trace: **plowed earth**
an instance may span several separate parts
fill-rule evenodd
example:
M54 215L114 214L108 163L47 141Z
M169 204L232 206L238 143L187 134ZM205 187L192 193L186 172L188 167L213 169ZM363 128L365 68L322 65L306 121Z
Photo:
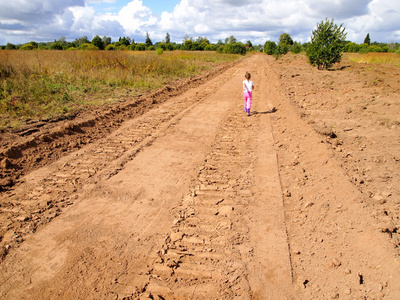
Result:
M2 260L0 266L0 294L2 299L400 299L400 261L400 217L399 67L355 64L345 60L336 70L319 71L308 65L304 57L288 55L276 61L259 53L202 77L117 106L107 111L94 111L91 118L70 120L57 124L35 124L16 135L4 134L2 138L1 170L3 190L0 195L0 220ZM249 71L256 86L251 117L244 114L241 86L245 71Z

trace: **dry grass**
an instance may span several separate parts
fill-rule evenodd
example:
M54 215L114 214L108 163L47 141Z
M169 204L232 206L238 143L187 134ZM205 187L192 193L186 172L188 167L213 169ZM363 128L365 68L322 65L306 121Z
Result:
M89 106L98 105L118 101L146 92L156 89L176 79L185 78L198 74L219 64L237 59L239 55L218 54L214 52L187 52L181 51L165 52L161 55L157 55L153 52L112 51L0 51L0 76L1 80L0 95L0 128L17 127L28 120L44 120L72 114Z
M368 53L364 54L352 53L347 53L343 55L352 61L358 63L379 64L390 64L400 66L400 54L396 53Z

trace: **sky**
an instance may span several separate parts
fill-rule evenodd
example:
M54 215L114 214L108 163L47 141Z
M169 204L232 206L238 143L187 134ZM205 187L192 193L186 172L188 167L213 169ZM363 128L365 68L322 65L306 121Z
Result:
M213 43L233 35L237 40L245 43L250 40L254 44L263 44L268 40L277 42L282 33L289 33L294 41L308 42L316 25L327 18L346 28L347 40L362 44L368 32L372 41L390 43L395 42L400 43L400 0L120 0L0 0L0 46L8 43L21 44L32 41L41 42L50 42L64 37L69 42L86 35L90 40L96 35L111 37L114 42L123 36L129 37L137 43L145 41L146 32L154 43L164 40L168 32L172 42L182 43L185 37L206 37Z

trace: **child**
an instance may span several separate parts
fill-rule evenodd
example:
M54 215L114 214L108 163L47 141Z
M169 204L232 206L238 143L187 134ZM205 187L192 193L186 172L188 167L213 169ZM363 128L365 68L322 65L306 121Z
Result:
M248 72L246 72L245 76L246 80L243 81L243 89L244 105L244 109L246 112L248 116L250 116L250 112L252 101L252 92L254 88L254 84L253 83L250 79L251 78L251 74Z

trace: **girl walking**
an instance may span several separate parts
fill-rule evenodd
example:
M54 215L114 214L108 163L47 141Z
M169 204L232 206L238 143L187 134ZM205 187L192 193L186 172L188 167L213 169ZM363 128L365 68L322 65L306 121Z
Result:
M243 81L243 89L244 105L244 109L246 112L248 116L250 116L250 112L252 101L252 92L254 88L254 84L253 83L250 79L251 79L251 74L248 72L246 72L245 75L246 80Z

